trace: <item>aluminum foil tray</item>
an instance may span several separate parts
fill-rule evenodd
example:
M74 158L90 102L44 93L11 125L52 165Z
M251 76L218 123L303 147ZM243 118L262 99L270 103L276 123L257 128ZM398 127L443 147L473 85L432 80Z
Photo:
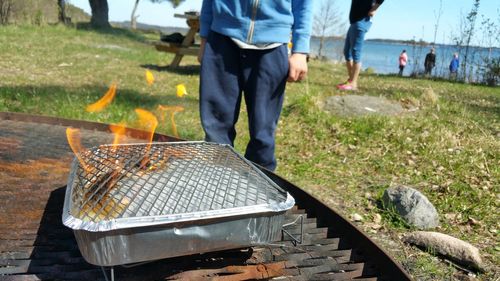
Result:
M95 147L77 156L73 163L68 181L62 217L64 225L73 229L82 255L89 262L96 265L109 266L147 261L165 258L269 243L279 239L285 212L295 204L293 197L278 186L253 165L234 151L230 146L204 142L167 143L111 145Z

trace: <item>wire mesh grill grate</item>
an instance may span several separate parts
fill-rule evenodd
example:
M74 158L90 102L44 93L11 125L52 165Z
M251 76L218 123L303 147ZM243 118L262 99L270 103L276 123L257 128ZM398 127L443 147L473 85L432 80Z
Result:
M184 142L180 143L154 143L150 145L142 144L111 146L101 146L81 154L88 168L78 165L73 183L72 204L72 215L86 221L99 221L119 218L153 216L201 212L281 202L286 200L286 193L274 184L255 167L242 158L228 146L202 142Z

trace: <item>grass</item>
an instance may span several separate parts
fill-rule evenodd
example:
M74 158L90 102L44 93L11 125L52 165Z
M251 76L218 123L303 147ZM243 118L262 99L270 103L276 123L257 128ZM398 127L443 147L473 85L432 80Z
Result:
M363 214L364 220L358 225L374 237L397 242L399 248L387 247L415 278L422 280L451 280L461 272L427 253L399 243L398 236L412 230L393 213L380 208L380 199L384 189L397 184L413 186L425 194L436 207L441 216L441 225L438 231L466 240L480 249L486 262L491 268L487 273L479 275L480 280L493 280L498 277L499 252L500 150L500 89L447 82L363 74L358 94L384 97L418 106L418 111L398 117L379 117L375 116L346 118L328 114L320 108L327 97L340 94L333 85L345 79L345 71L342 66L312 60L308 81L288 85L284 107L277 134L278 173L315 195L347 217L355 213ZM186 109L175 116L180 137L196 141L203 138L198 111L198 68L194 57L185 57L181 68L174 70L165 67L174 56L161 53L145 42L153 36L121 30L103 32L58 26L50 27L8 26L0 28L0 111L22 112L110 123L116 123L125 120L132 124L136 117L133 110L138 107L155 112L158 105L182 105ZM111 106L101 113L87 113L84 108L102 96L113 81L118 83L117 95ZM236 130L240 133L236 143L236 150L243 151L248 140L245 109ZM186 84L188 95L182 99L175 96L175 86L180 83ZM377 213L382 215L382 228L374 231L371 227L372 219ZM146 68L153 72L156 81L151 87L146 84L144 76ZM158 132L172 134L169 123L160 123Z

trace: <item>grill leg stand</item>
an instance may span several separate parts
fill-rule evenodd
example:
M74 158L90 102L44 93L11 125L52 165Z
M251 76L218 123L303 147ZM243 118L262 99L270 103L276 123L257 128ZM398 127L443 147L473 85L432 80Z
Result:
M303 242L303 235L304 237L303 231L303 227L304 219L303 215L299 215L293 222L283 225L282 227L283 237L285 234L288 235L292 240L292 244L293 242L294 246L297 246L297 244L302 244ZM299 239L295 237L286 230L285 231L285 227L297 224L297 220L298 222L300 219L300 239Z
M116 281L115 280L114 275L114 267L111 267L110 269L111 281ZM105 271L104 267L101 266L101 269L103 274L106 281L110 281L108 278L106 271Z

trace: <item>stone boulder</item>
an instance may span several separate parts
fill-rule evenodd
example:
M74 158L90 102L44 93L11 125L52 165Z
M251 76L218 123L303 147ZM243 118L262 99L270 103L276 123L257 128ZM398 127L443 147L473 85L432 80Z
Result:
M392 188L385 189L382 199L385 208L392 208L406 221L410 224L420 229L429 229L437 227L439 224L439 216L436 209L428 199L420 192L410 187L402 186L399 186Z
M406 111L399 102L394 102L381 97L354 95L345 95L343 96L334 96L327 98L323 106L324 110L336 115L343 116L352 116L375 115L383 115L388 116L397 115Z
M436 253L445 257L461 265L475 270L484 271L484 266L478 249L470 244L454 237L444 234L436 232L417 231L408 234L404 236L403 241L431 251L431 253Z

